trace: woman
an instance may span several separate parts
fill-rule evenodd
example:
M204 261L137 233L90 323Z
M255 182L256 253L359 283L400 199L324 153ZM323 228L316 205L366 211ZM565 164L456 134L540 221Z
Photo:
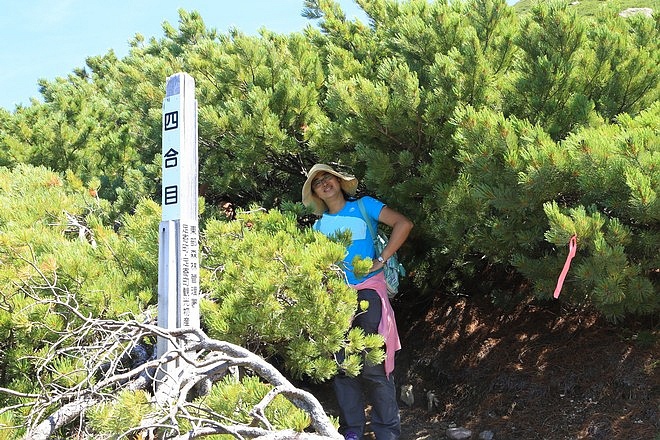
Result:
M316 164L310 170L302 191L303 204L313 209L314 213L322 216L313 227L328 236L339 231L350 230L352 239L343 262L348 282L358 291L358 301L368 301L369 306L365 311L359 310L351 326L362 328L366 334L380 333L384 338L386 345L386 360L380 365L364 365L360 376L352 378L340 373L334 378L333 385L340 409L340 431L347 440L362 440L366 421L365 410L365 394L372 406L371 427L378 440L394 440L400 437L400 420L393 374L394 354L400 347L394 314L387 295L387 289L382 269L387 259L393 255L406 240L413 225L408 218L374 198L366 196L361 200L375 231L379 221L393 228L388 243L380 255L376 255L369 229L354 196L358 182L355 177L336 171L326 164ZM367 276L357 277L353 272L352 261L356 256L373 259L373 264Z

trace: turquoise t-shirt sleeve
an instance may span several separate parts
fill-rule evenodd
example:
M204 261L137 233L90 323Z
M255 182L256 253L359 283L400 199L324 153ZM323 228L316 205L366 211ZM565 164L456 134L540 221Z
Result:
M353 255L359 255L363 257L375 258L375 250L373 246L373 238L367 225L364 223L366 230L363 240L355 240L349 250ZM377 199L368 196L364 196L361 200L368 218L364 221L369 221L374 232L377 233L379 215L382 209L385 205ZM362 221L362 215L358 210L358 215Z
M382 210L386 205L380 201L370 196L366 196L361 199L364 206L367 214L371 220L371 222L374 232L378 231L377 230L379 217Z

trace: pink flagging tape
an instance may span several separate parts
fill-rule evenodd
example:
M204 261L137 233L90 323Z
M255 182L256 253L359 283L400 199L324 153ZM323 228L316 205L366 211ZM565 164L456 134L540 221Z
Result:
M569 241L569 252L563 268L558 280L557 285L554 292L554 297L556 300L559 296L566 276L570 267L571 261L575 255L577 248L576 239L576 235L573 235Z

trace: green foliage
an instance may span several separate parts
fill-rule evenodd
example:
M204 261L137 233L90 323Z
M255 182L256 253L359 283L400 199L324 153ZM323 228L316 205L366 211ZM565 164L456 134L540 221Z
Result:
M13 167L25 162L64 172L68 170L104 199L115 201L106 223L133 212L143 199L159 200L160 118L164 78L184 69L195 78L199 106L201 191L210 207L227 198L244 207L253 202L269 207L298 200L304 170L316 161L333 162L354 172L368 190L411 217L418 226L402 254L416 268L409 280L428 291L440 284L460 288L457 280L473 278L482 246L489 248L490 263L509 265L514 242L525 242L534 259L555 249L542 239L547 226L544 203L554 201L571 209L572 203L612 210L625 226L630 217L652 226L654 180L643 168L654 164L653 152L640 155L643 166L621 159L564 154L581 130L600 130L604 140L628 118L638 117L658 101L660 68L657 20L638 16L623 19L617 12L628 3L582 1L577 6L559 2L538 2L520 17L513 12L529 4L524 0L511 9L503 0L437 1L414 0L402 2L382 0L360 2L370 21L348 20L335 1L305 1L307 17L318 19L318 27L283 36L265 30L258 36L247 36L235 29L223 35L207 28L199 14L181 10L178 27L165 23L163 38L146 41L137 34L126 57L119 59L112 53L88 58L85 69L76 69L69 77L41 83L45 102L3 113L0 128L0 163ZM652 111L646 127L627 130L632 145L652 141L656 115ZM483 128L460 127L468 108L493 112ZM655 245L653 232L632 229L641 236L644 250ZM581 193L566 185L576 176L580 181ZM506 217L492 216L492 209L509 211ZM577 162L590 171L576 174ZM599 2L599 11L584 12ZM520 209L505 208L515 202Z
M145 391L125 391L119 392L116 400L110 403L102 403L91 408L87 413L88 426L93 432L111 434L113 438L118 438L138 426L143 419L154 410L150 401L150 397Z
M126 228L119 235L107 224L110 206L87 188L70 172L66 178L44 168L19 164L12 170L0 168L0 201L4 209L0 212L0 294L3 305L0 309L0 331L2 335L0 370L3 386L31 394L37 385L36 379L49 386L72 386L81 382L89 373L78 359L66 356L67 345L77 342L72 338L62 345L52 363L53 369L36 371L34 357L44 356L51 346L79 320L69 311L53 305L49 300L70 298L84 315L111 318L137 316L155 303L157 280L157 223L160 217L160 208L153 201L139 205L135 216L126 215L121 218ZM20 399L2 394L0 398L3 407L15 404Z
M623 20L614 9L604 11L597 16L596 25L591 28L588 34L590 55L591 73L586 87L599 112L609 120L613 120L620 114L636 114L652 105L660 98L660 71L657 66L660 59L660 44L658 40L658 23L638 15Z
M364 66L349 77L335 73L325 101L332 116L327 135L316 145L322 161L342 157L372 190L391 204L412 216L425 243L414 247L420 260L412 277L423 288L422 276L432 285L445 284L451 289L462 289L461 280L473 279L489 264L490 270L507 274L515 270L533 283L539 298L548 298L565 257L544 236L549 227L543 204L553 200L564 206L590 206L596 202L608 218L618 206L626 212L618 224L646 222L638 232L644 249L653 249L655 220L648 221L646 212L630 213L654 198L653 177L645 171L657 169L652 139L657 138L657 116L639 114L658 100L657 28L652 20L641 18L625 19L609 12L591 23L560 2L538 4L516 32L517 20L501 2L414 2L372 2L365 9L374 20L372 38L381 49L366 69L355 50L353 66ZM610 143L610 131L619 132L621 123L605 125L622 113L648 119L646 127L633 128L626 134L652 150L643 154L644 167L635 159L592 161L592 157L566 154L576 133L594 136L591 142ZM644 295L626 294L632 302L622 301L611 307L593 285L580 286L590 295L568 295L569 300L594 304L614 320L627 313L654 313L658 304L648 292L655 290L652 265L642 252ZM351 24L326 29L331 47L340 46ZM578 162L584 164L585 172L577 173ZM570 183L578 176L580 189ZM552 255L554 266L543 261ZM438 265L447 271L438 277ZM473 20L461 20L467 12ZM339 67L347 65L345 54Z
M658 312L659 184L660 56L657 18L619 17L617 7L633 6L625 0L583 16L592 1L581 1L579 5L539 2L519 16L501 0L439 1L359 0L370 23L348 20L334 0L307 0L305 13L320 20L302 33L279 35L265 30L258 36L247 36L235 29L223 35L207 28L198 13L180 11L178 27L165 23L163 38L146 41L137 34L126 57L118 59L113 52L91 58L65 78L40 82L44 102L0 113L0 291L0 374L3 386L30 393L37 375L30 357L42 354L76 318L36 301L71 294L85 314L106 318L144 313L156 300L162 102L166 77L183 70L194 76L199 105L200 191L210 208L203 221L203 323L213 336L239 343L283 364L293 375L325 380L341 369L355 375L364 363L382 359L382 339L346 330L356 306L355 292L346 286L339 265L347 236L329 240L295 223L307 213L297 203L305 171L316 161L329 162L354 173L361 181L360 191L372 193L413 219L417 226L401 254L412 275L407 280L424 294L486 291L498 305L506 302L514 280L533 287L526 294L549 300L564 261L568 239L577 234L579 248L560 300L594 306L611 319ZM237 221L220 220L214 209L225 198L244 208L254 203L283 210L241 212ZM51 377L39 376L39 380L71 384L81 365L62 359ZM21 414L5 413L3 422L21 424ZM341 366L332 356L343 347L348 355ZM1 395L4 407L18 403L20 398Z
M96 198L72 173L65 178L43 168L20 165L13 170L0 169L0 200L6 208L0 215L0 281L4 307L0 309L0 330L3 336L2 350L3 386L24 393L33 393L39 384L49 387L76 387L88 380L89 369L79 358L65 355L71 344L93 343L92 337L70 337L59 341L49 368L36 370L34 359L45 356L61 336L69 334L79 320L67 310L49 303L48 299L66 299L78 305L81 313L101 318L119 318L139 315L154 303L157 271L159 206L149 199L139 203L133 215L125 214L120 217L121 233L117 233L104 223L111 209L108 203ZM212 250L204 261L205 266L222 260L225 270L206 273L210 297L219 299L203 317L210 329L227 327L233 330L219 335L251 346L265 355L283 357L292 373L324 380L333 376L339 367L333 356L344 345L356 353L353 365L347 370L357 374L363 362L362 350L368 362L379 362L383 359L382 338L359 335L350 338L360 350L353 349L345 334L356 306L355 291L349 288L337 263L343 258L346 237L340 237L343 243L331 243L323 236L308 229L299 230L295 215L274 210L269 213L258 211L238 215L240 220L230 222L211 219L205 233ZM91 410L90 425L99 432L118 435L129 429L150 410L145 395L125 392L115 401ZM301 430L309 425L308 417L291 409L289 402L274 404L273 421ZM2 394L3 408L18 403L22 399ZM25 415L8 411L6 420L19 420ZM239 289L245 277L253 283ZM105 353L109 361L119 354Z
M0 415L0 440L13 440L18 438L18 429L21 424L17 420L17 418L13 416L11 412L6 412Z
M516 42L522 50L523 54L519 61L518 74L514 85L516 92L507 107L506 111L540 124L556 139L561 138L574 129L587 124L593 117L593 103L584 95L585 83L591 76L587 70L590 66L585 40L587 23L570 10L565 2L557 0L549 2L539 2L530 16L525 18Z
M510 263L534 284L534 295L542 299L550 298L565 259L568 240L574 234L578 239L578 254L563 294L574 302L592 304L612 320L619 320L627 314L654 314L660 307L653 275L660 262L657 256L659 211L656 195L660 184L657 177L659 134L653 127L659 116L657 104L636 118L623 117L618 125L607 125L580 131L560 143L555 143L540 130L525 122L507 119L490 111L478 111L468 108L456 114L458 152L463 180L452 188L439 187L436 194L441 207L444 199L453 204L457 193L461 203L468 203L473 216L469 219L445 210L437 220L454 233L443 236L452 252L478 253L504 268Z
M249 424L253 422L254 415L251 413L254 407L271 391L272 387L260 381L257 377L251 376L246 377L239 382L230 375L213 385L209 394L199 399L201 405L219 414L228 414L231 421L238 424ZM278 395L266 408L265 413L267 419L273 423L274 427L281 429L291 428L298 432L302 432L310 425L311 421L308 414L296 407L282 395ZM199 415L206 416L206 412ZM221 436L218 438L230 438Z
M334 354L346 345L349 352L359 353L376 348L374 356L382 355L382 338L368 338L354 333L346 340L345 335L357 306L355 290L349 288L339 265L345 253L345 246L340 242L332 243L321 234L310 229L300 229L293 214L274 210L267 212L257 208L255 211L239 212L235 221L209 221L203 235L204 246L209 252L204 258L202 277L202 289L209 292L209 300L202 303L203 321L211 336L242 345L267 358L275 356L283 358L286 367L296 376L308 376L315 380L325 380L333 376L341 366L334 359Z
M309 42L300 35L286 37L263 31L261 37L248 37L236 31L221 38L220 42L206 41L187 57L188 72L206 80L199 83L200 95L200 134L205 140L200 143L200 157L206 158L200 166L200 175L207 185L210 198L227 193L239 200L256 201L270 205L276 197L293 198L294 190L289 184L289 176L301 173L300 163L310 161L308 128L326 119L319 106L319 97L325 80L318 55Z

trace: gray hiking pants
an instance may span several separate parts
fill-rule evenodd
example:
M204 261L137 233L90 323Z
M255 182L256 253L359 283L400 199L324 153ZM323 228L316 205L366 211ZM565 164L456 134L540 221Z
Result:
M354 432L361 440L364 432L366 421L365 408L367 402L371 404L371 428L375 435L377 440L397 440L400 435L400 421L399 410L396 398L396 391L393 374L389 378L385 375L384 364L375 365L365 365L360 375L353 378L340 374L334 378L333 385L340 410L340 431L344 434L350 431ZM381 301L376 291L367 289L358 292L358 301L369 301L369 308L365 311L360 310L351 326L362 328L366 334L377 333L381 315Z

